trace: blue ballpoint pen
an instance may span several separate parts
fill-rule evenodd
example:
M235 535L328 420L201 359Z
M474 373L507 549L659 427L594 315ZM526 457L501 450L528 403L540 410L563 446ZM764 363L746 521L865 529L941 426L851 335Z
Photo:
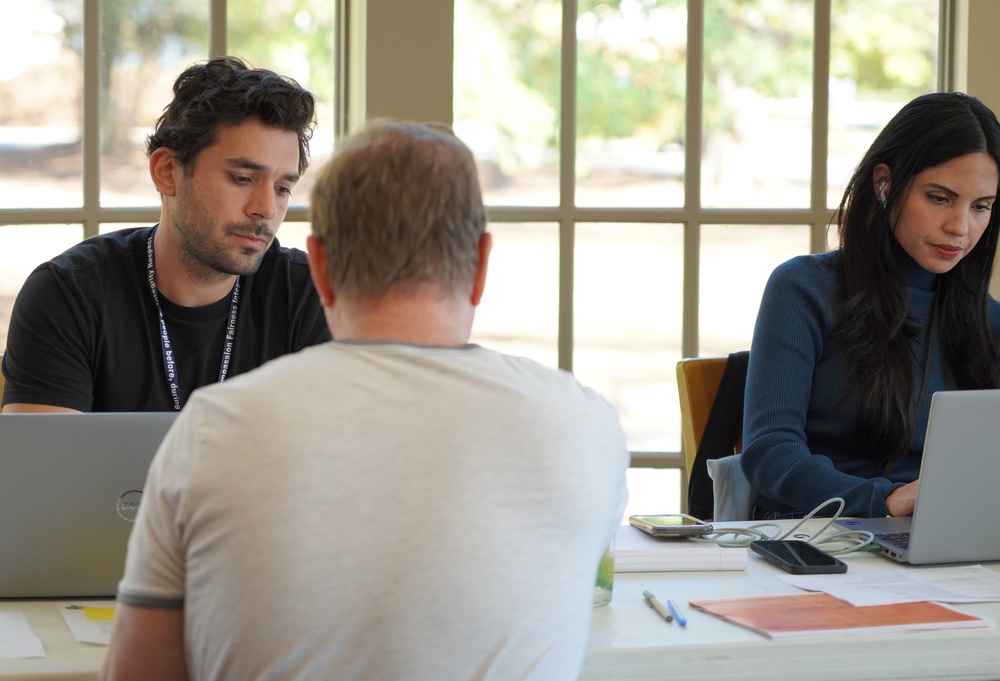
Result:
M677 605L672 599L668 599L667 606L675 621L682 627L686 627L687 621Z

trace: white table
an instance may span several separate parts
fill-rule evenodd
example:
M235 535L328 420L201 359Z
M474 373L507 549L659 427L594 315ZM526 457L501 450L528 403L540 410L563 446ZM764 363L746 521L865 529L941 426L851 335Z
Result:
M1000 629L976 631L936 631L775 641L752 631L690 607L688 602L707 599L802 592L776 579L785 573L751 552L749 569L744 572L616 573L612 604L595 610L589 647L581 679L627 681L696 679L700 681L745 681L786 678L813 681L886 681L890 679L997 681L1000 677ZM641 593L647 588L661 600L675 599L689 621L686 628L664 622L647 605ZM876 555L857 553L844 558L851 572L918 569ZM958 610L990 618L1000 626L1000 603L956 604ZM987 566L1000 574L1000 562Z
M0 660L0 679L10 679L20 681L95 681L107 650L105 646L82 644L77 642L60 613L55 601L35 600L31 601L0 601L0 611L16 611L23 612L34 634L42 640L47 656L43 658L11 659Z
M616 574L613 602L594 611L589 649L581 676L581 680L666 681L693 679L700 681L747 681L783 678L812 681L963 680L1000 681L1000 629L981 631L931 631L872 636L820 638L776 641L689 607L691 600L799 592L775 578L784 573L751 553L749 570L730 572L646 573ZM53 601L0 601L0 611L23 611L36 635L43 640L48 657L39 659L0 660L0 679L23 681L95 681L107 648L76 643ZM689 620L686 628L664 622L646 604L641 594L647 588L663 600L673 598ZM852 571L914 569L875 555L853 554L846 559ZM1000 603L958 604L959 610L991 618L1000 625ZM1000 562L988 566L1000 574Z

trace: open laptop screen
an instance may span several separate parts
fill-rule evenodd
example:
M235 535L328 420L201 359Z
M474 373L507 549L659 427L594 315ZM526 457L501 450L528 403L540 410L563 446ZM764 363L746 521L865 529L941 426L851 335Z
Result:
M126 545L151 460L177 412L151 412L145 413L37 414L0 414L0 598L69 597L113 597L123 571Z

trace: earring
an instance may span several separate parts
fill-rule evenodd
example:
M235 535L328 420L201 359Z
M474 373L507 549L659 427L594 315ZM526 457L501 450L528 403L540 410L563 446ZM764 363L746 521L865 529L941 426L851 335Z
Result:
M883 208L885 207L887 200L885 191L887 184L886 182L882 182L879 187L878 199Z

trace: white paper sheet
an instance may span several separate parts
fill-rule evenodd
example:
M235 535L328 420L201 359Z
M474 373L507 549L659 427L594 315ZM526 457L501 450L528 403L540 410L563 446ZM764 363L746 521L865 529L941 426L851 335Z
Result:
M86 602L73 602L59 603L59 609L67 625L78 642L99 645L108 645L114 618L116 602L112 601L88 601Z
M934 568L913 568L909 569L836 575L790 575L778 577L784 582L808 591L820 591L857 606L926 601L933 601L945 603L964 603L1000 601L1000 574L978 565Z
M16 611L12 612L0 612L0 659L25 658L46 657L44 647L40 639L35 636L26 619L23 612Z

